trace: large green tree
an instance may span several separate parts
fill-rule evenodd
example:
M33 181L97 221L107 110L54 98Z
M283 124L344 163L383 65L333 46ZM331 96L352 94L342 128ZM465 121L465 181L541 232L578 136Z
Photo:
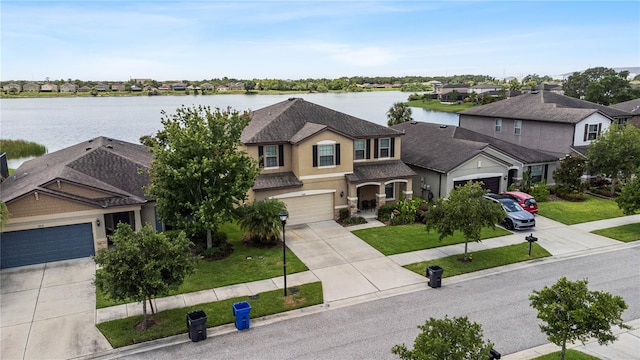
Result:
M619 208L622 209L625 215L631 215L640 209L640 166L636 171L636 172L631 181L627 182L623 187L620 194L616 199Z
M593 172L602 174L612 179L611 196L615 196L615 185L617 180L624 182L628 181L633 173L640 165L640 130L634 126L619 126L613 123L598 139L590 144L587 156L589 167Z
M531 306L538 311L537 317L545 323L538 325L552 343L562 347L560 359L564 360L566 351L566 345L579 339L583 344L590 338L595 338L601 346L610 343L618 339L611 330L612 326L618 326L622 328L630 328L623 323L621 314L628 307L622 297L613 295L609 293L588 290L588 280L569 281L563 276L554 285L538 290L534 290L530 296Z
M168 295L169 291L181 285L185 277L193 271L194 266L190 251L191 242L186 238L184 232L174 232L174 237L170 238L164 233L157 233L148 223L139 231L135 231L127 224L119 223L116 232L111 236L114 246L107 249L100 250L94 258L95 262L102 267L95 275L95 283L97 288L116 300L131 300L143 303L143 321L140 326L144 329L148 326L147 311L147 300L151 304L151 311L155 313L152 302L153 297Z
M560 167L553 171L553 178L555 179L557 192L561 194L568 194L580 191L582 187L582 182L581 178L584 174L586 167L586 162L582 157L572 154L568 154L560 160Z
M416 338L414 342L414 346L412 350L408 350L405 344L396 345L392 348L392 352L404 360L440 360L445 359L449 360L488 359L491 350L493 346L492 342L482 340L483 334L481 325L469 321L467 317L455 317L451 319L447 316L443 319L439 319L431 318L422 325L417 326L423 331Z
M628 79L629 71L622 71L618 74L614 69L602 67L589 68L583 72L575 72L569 76L563 85L563 90L565 95L605 105L613 104L630 100L638 96L632 88Z
M426 227L428 231L434 229L439 232L440 241L447 236L451 236L455 231L459 231L463 233L465 238L465 247L464 258L468 259L468 241L472 241L479 242L482 228L487 227L495 227L495 224L503 221L505 217L505 213L501 205L484 197L488 190L483 189L480 183L469 181L465 185L457 187L450 192L448 199L439 198L436 203L430 210L426 212Z
M258 162L241 149L240 135L251 119L249 112L240 113L230 109L223 111L219 109L212 110L208 107L199 106L191 108L180 107L173 116L163 113L162 123L165 128L158 132L154 138L143 139L144 143L151 145L153 153L153 162L150 171L151 183L148 189L148 195L156 199L158 214L164 222L177 228L186 230L190 234L207 234L207 249L212 247L212 233L218 229L219 225L232 219L234 208L247 198L247 191L252 187L259 172Z
M387 112L388 126L391 126L413 120L412 119L412 112L410 107L406 103L400 102L395 102Z

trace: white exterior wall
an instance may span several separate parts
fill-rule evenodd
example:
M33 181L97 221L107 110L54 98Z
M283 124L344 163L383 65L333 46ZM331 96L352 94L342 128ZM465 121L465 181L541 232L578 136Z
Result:
M594 113L576 124L574 130L574 137L573 146L587 146L593 141L584 141L584 133L585 125L591 125L602 124L601 129L601 134L608 129L611 123L610 119L599 113Z

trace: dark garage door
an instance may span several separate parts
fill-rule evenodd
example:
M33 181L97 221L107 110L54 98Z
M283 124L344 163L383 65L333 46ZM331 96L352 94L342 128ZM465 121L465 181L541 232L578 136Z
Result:
M80 224L0 233L0 268L7 268L28 265L85 257L94 255L94 244L91 223Z
M474 179L470 181L476 182L480 182L481 181L484 183L483 188L489 190L493 193L497 193L496 194L500 192L500 177L493 177L489 178L486 178ZM455 181L454 184L454 188L458 186L462 186L468 182L470 180L465 180L463 181Z

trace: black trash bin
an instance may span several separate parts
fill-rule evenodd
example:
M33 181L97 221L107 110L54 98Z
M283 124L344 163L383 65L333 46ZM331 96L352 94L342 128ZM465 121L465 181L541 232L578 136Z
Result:
M197 342L206 339L207 335L206 323L207 317L204 311L198 310L187 313L186 321L187 323L188 335L192 342Z
M490 351L490 353L489 360L497 360L501 359L501 354L499 352L492 348Z
M427 267L426 275L429 279L428 285L433 288L437 288L441 287L441 281L442 275L444 270L440 266L435 265Z

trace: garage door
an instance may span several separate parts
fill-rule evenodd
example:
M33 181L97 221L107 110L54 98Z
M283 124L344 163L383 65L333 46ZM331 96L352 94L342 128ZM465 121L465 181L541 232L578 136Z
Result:
M36 264L91 256L94 255L94 244L91 223L79 224L10 232L0 233L0 267L5 268Z
M334 219L334 208L333 193L329 193L325 194L310 195L297 197L284 198L278 199L286 204L289 217L287 221L287 225L294 225Z
M499 193L500 191L500 177L488 177L490 178L486 178L474 179L470 181L477 182L483 181L483 188L489 190L493 193ZM454 188L458 186L462 186L468 182L470 180L465 180L463 181L455 181L454 184Z

